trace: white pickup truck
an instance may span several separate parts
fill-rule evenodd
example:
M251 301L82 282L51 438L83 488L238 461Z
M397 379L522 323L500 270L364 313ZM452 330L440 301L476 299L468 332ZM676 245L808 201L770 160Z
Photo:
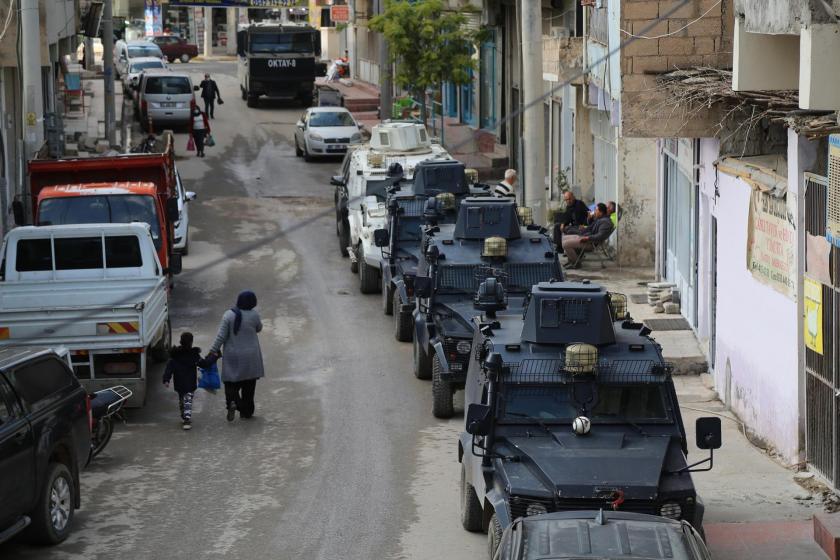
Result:
M148 353L158 360L166 359L171 340L166 280L147 223L18 227L8 232L2 247L2 277L0 281L0 347L15 345L64 346L70 350L73 370L88 392L115 385L125 385L134 392L128 406L141 406L145 402Z

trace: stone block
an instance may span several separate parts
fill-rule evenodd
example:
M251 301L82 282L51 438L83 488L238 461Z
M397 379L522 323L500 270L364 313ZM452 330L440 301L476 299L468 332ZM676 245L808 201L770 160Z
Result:
M840 560L840 515L836 514L816 514L813 519L814 539L830 560Z
M689 37L668 37L659 40L659 51L660 55L666 55L670 56L681 55L691 55L695 54L695 42L693 38Z
M717 37L722 35L722 23L721 18L705 17L695 22L687 28L688 34L690 36L706 36Z
M668 22L669 33L669 37L674 37L679 38L688 36L687 25L692 20L686 19L669 19Z
M670 69L680 69L694 67L703 65L705 60L703 55L689 55L685 56L668 56L668 65Z
M644 0L642 1L626 1L622 3L622 16L625 20L656 19L659 14L659 4L658 0Z
M638 39L622 48L622 55L631 57L634 56L647 56L658 55L658 40Z
M665 313L670 314L680 314L680 304L671 302L667 302L663 305Z
M685 3L681 0L660 0L659 5L659 11L660 17L661 17L669 13L668 18L695 18L704 12L699 10L699 5L696 1ZM674 9L678 4L686 4L675 10ZM673 12L669 14L673 9Z
M668 21L664 20L658 21L654 19L649 20L637 20L632 22L632 33L639 36L653 37L669 33L668 32Z
M633 65L634 73L661 73L669 70L668 57L656 55L658 56L641 56L633 57Z
M696 37L694 41L694 51L692 54L704 55L717 53L716 45L719 41L719 39L707 37Z

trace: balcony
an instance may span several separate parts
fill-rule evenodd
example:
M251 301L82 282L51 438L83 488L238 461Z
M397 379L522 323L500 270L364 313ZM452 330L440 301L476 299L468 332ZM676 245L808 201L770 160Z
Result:
M581 85L583 81L580 70L583 66L583 37L557 37L543 36L543 75L545 80L561 82L572 79L572 84Z

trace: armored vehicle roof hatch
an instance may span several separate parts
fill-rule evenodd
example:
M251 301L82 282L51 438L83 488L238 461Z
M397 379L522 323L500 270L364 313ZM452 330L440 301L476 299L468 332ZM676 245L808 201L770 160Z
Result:
M458 195L468 194L469 190L464 164L455 160L428 160L418 164L415 168L414 175L414 194L419 195L434 196L443 192Z
M526 311L522 332L522 340L538 344L565 344L573 341L597 346L615 343L615 335L611 313L609 295L601 286L587 283L561 282L542 282L534 287Z
M467 198L462 201L460 206L454 233L455 237L459 239L476 240L486 239L490 237L500 237L508 240L521 238L520 225L514 201L495 198Z

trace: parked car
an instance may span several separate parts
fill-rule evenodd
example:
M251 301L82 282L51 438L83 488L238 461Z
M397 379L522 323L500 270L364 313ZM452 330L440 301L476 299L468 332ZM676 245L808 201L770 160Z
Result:
M189 254L189 207L188 203L197 197L195 192L185 190L179 174L176 169L176 181L178 204L178 218L174 225L174 241L173 250L185 256Z
M297 124L295 131L295 148L297 157L304 157L308 161L314 156L331 156L342 155L347 152L348 145L362 143L362 137L360 128L349 111L342 107L311 107L304 112Z
M91 421L89 401L86 393L74 376L68 364L67 350L38 347L8 347L0 349L0 544L28 527L33 539L46 544L56 544L66 539L71 530L75 511L80 505L79 473L89 460L91 447Z
M198 48L196 44L189 43L184 39L175 35L162 35L150 38L149 41L157 45L171 64L177 59L183 63L187 63L198 55Z
M133 393L129 406L142 406L145 399L149 355L157 361L167 360L171 342L167 280L156 255L149 224L138 221L130 223L24 226L12 229L6 236L0 256L4 264L0 286L0 348L31 346L63 346L71 352L71 366L84 387L91 392L117 385L127 386ZM54 209L53 215L79 213L101 222L98 214L92 213L90 204L98 202L97 207L116 215L142 208L137 196L126 195L109 199L105 196L64 199L81 202Z
M139 78L143 71L147 70L162 69L167 69L166 63L158 57L140 57L131 59L126 71L122 76L124 92L129 93L133 87L139 86Z
M159 124L174 125L186 125L190 122L192 109L195 105L194 88L189 74L181 72L175 72L159 70L149 70L142 73L138 86L137 103L141 127L148 127L150 121L154 127Z
M145 57L155 57L160 59L164 59L164 55L159 47L153 43L144 40L136 41L128 41L120 40L115 43L114 50L114 67L117 77L121 77L127 71L130 60L134 58Z
M628 512L602 511L574 511L553 513L520 518L507 528L501 536L499 546L492 560L534 560L548 558L561 558L615 560L631 557L635 560L711 560L711 556L701 537L689 523L655 516ZM501 532L500 527L492 527L491 531Z

